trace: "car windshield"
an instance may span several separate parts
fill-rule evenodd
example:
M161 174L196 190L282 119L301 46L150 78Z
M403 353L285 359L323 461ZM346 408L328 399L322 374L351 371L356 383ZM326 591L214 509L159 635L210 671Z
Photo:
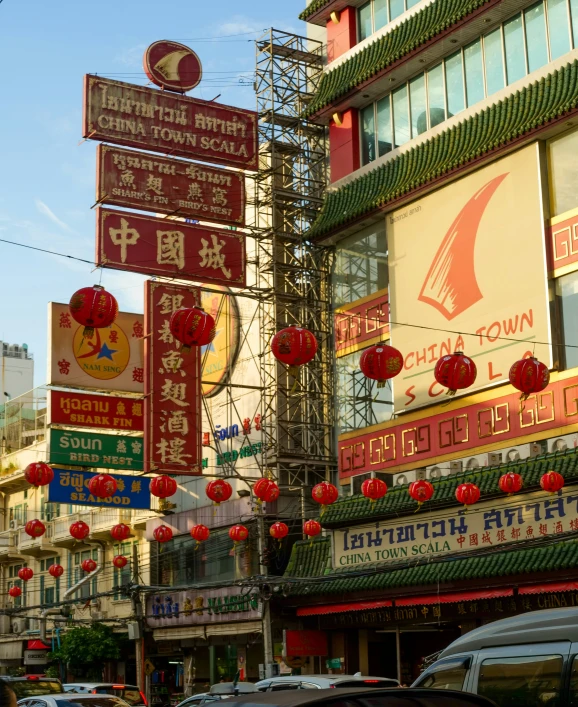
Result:
M14 691L18 700L28 697L50 694L58 694L62 693L62 687L60 682L47 679L43 679L41 680L26 680L10 681L9 685Z
M334 685L335 688L347 688L351 687L356 688L362 687L369 688L391 688L399 686L396 680L386 679L370 679L356 678L358 679L336 681Z
M93 697L76 696L66 699L56 699L55 702L58 707L125 707L124 703L117 698L112 696L108 697Z
M114 695L122 699L130 705L134 705L143 704L143 699L137 687L131 686L109 686L105 687L96 687L96 694L107 694Z

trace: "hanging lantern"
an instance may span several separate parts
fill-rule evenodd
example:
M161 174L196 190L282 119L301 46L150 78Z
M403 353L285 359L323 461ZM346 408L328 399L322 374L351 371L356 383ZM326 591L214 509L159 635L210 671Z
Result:
M48 569L49 574L54 577L56 578L61 577L64 572L64 567L58 564L52 564Z
M153 536L156 541L160 543L164 543L172 540L173 536L173 532L171 528L162 524L153 531Z
M167 498L175 494L177 490L177 483L175 479L166 475L161 475L152 479L150 483L150 491L152 495L162 499Z
M43 462L30 463L25 469L24 472L25 479L32 485L36 487L48 485L54 478L54 474L52 468Z
M543 390L548 386L550 378L550 374L547 366L534 357L529 357L517 361L510 367L509 378L511 384L523 394L519 398L524 401L531 394L539 392Z
M387 491L387 486L385 482L378 478L366 479L362 484L361 489L362 494L373 503L386 495Z
M35 519L27 522L25 526L25 530L26 534L33 538L37 538L42 536L46 533L46 528L44 524L39 520Z
M114 495L117 490L117 481L111 476L107 474L98 474L90 479L88 487L91 494L98 498L108 498Z
M22 567L18 572L18 577L22 580L27 582L28 581L33 578L34 573L32 569L28 567Z
M564 478L560 473L553 471L549 471L542 476L540 480L540 485L542 489L550 493L556 493L563 488L565 483Z
M379 344L370 347L363 352L361 356L359 365L362 372L367 378L378 381L377 387L380 388L384 387L387 380L397 376L403 368L404 362L402 354L395 348L386 344Z
M171 317L169 324L170 330L175 339L183 344L183 352L189 352L192 346L204 346L209 344L214 338L216 334L215 321L212 316L207 313L200 307L195 306L191 308L181 309L174 312Z
M460 389L464 389L469 387L476 381L477 370L476 366L472 359L458 351L450 355L446 355L439 359L434 370L434 376L437 382L441 385L448 388L447 395L454 395Z
M280 362L288 366L289 373L296 378L299 367L308 363L314 358L318 347L316 338L309 330L295 326L291 326L281 330L274 335L271 344L271 350L275 358Z
M417 480L409 484L408 491L411 498L416 501L419 508L424 503L430 500L434 493L434 487L432 483L426 480Z
M511 494L519 492L523 486L523 480L520 474L513 472L507 472L502 475L499 480L499 487L501 491L507 494Z
M466 507L474 504L480 499L480 490L476 484L470 482L466 482L459 485L456 490L455 495L458 502L466 506Z
M210 535L210 531L208 527L202 524L197 524L191 528L190 533L191 537L196 541L197 546L202 542L206 541Z
M75 292L71 298L69 305L70 312L74 320L85 327L83 335L87 338L92 338L95 328L105 328L111 326L117 318L118 312L118 304L114 296L106 291L103 286L95 285L91 287L83 288Z
M321 514L325 513L326 506L333 504L338 499L338 489L332 484L328 482L321 482L313 487L312 492L312 499L322 506Z
M272 537L280 541L288 535L289 529L287 525L283 522L276 522L270 527L269 532Z
M243 541L247 539L249 533L248 529L244 526L239 524L240 525L235 525L229 529L229 536L235 544Z
M96 569L97 565L97 563L92 559L86 559L81 563L81 567L83 571L88 573L92 572Z
M271 503L278 499L280 492L278 485L274 481L264 478L263 478L254 483L253 492L260 502L266 502Z
M17 586L14 586L9 589L9 594L12 598L16 598L21 596L22 592L21 588Z
M122 555L118 555L113 558L113 564L116 568L121 569L125 567L128 563L128 559L124 556Z
M127 525L123 523L118 524L114 525L110 532L112 539L118 542L121 542L129 538L131 534L131 528Z
M311 538L312 538L320 534L322 529L321 524L317 521L312 519L305 522L303 526L303 530L304 534Z
M232 486L226 481L219 478L208 483L206 487L206 496L217 505L228 500L232 494Z
M77 521L72 523L69 529L70 535L77 540L82 540L86 538L90 533L90 529L88 525L83 521Z

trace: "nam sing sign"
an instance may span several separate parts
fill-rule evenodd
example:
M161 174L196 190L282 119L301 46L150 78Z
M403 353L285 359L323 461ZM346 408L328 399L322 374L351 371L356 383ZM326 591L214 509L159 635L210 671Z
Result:
M158 90L87 75L84 82L83 137L168 154L255 170L258 166L257 114L254 112L183 96L172 95Z
M50 407L49 423L79 427L122 429L138 431L143 431L143 403L140 399L106 396L102 395L91 395L72 392L49 391Z

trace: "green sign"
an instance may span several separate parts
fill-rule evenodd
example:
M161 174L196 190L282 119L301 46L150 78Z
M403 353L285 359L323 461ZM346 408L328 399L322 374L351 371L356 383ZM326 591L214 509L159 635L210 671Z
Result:
M262 443L259 442L251 445L246 445L241 448L240 453L235 450L230 452L226 452L217 455L217 460L216 465L220 467L225 463L231 463L235 462L240 458L245 458L257 455L262 453Z
M341 659L339 658L331 658L326 660L326 668L329 669L340 669L342 665L341 663Z
M105 468L143 471L143 438L90 433L86 432L76 432L51 429L49 450L50 462L62 465L87 466L97 468Z

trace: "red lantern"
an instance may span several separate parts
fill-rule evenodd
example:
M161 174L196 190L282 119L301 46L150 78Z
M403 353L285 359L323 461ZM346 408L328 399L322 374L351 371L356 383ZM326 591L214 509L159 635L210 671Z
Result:
M370 499L373 503L386 495L387 491L387 485L383 480L376 478L371 478L365 480L362 484L361 489L362 493L366 498Z
M523 480L520 474L513 472L507 472L502 475L499 480L499 487L501 491L507 494L517 493L523 488Z
M70 301L69 306L70 312L72 316L79 324L84 325L84 337L92 338L95 328L105 328L111 326L117 318L118 312L118 304L113 295L109 293L102 286L94 285L96 286L83 288L74 293Z
M432 483L426 480L417 480L409 484L408 490L410 497L417 502L419 507L425 502L429 501L432 497L434 493L434 487Z
M296 376L298 371L298 367L309 363L315 356L318 347L316 338L309 330L295 326L291 326L281 330L274 335L271 344L271 350L276 359L282 363L288 365L290 374Z
M202 524L197 524L191 528L190 533L191 536L198 544L205 541L209 538L210 534L209 528Z
M34 573L32 569L27 567L23 567L25 568L21 568L18 572L18 577L22 580L27 582L28 581L33 577Z
M386 380L390 379L398 375L403 368L404 362L402 354L395 348L386 344L379 344L370 347L363 352L360 359L360 369L367 378L378 381L377 388L385 387Z
M21 596L22 592L21 588L17 586L14 586L9 589L9 594L12 598L16 598L20 596Z
M49 574L54 577L56 578L61 577L64 572L64 567L58 564L52 564L48 569Z
M269 528L270 535L274 538L280 541L287 536L289 532L289 528L285 523L281 522L276 522Z
M547 366L534 357L529 357L517 361L510 367L509 378L511 384L522 393L521 400L525 400L529 395L543 390L548 386L550 378L550 374Z
M167 498L175 494L177 490L177 481L171 477L164 475L154 477L150 483L150 491L152 495L162 499Z
M474 504L480 499L480 490L475 483L467 482L459 485L456 490L455 495L458 502L466 506L466 507Z
M264 478L263 478L254 483L253 492L260 502L272 502L278 499L280 492L278 485L274 481Z
M90 533L90 528L85 522L81 521L77 521L70 525L69 531L71 536L77 540L82 540L86 538Z
M249 533L248 529L244 526L239 524L234 526L229 529L229 536L234 543L242 542L247 539Z
M183 351L188 352L192 346L204 346L209 344L214 338L216 333L215 322L212 316L206 313L201 307L195 307L177 310L172 315L169 324L170 330L175 339L183 344Z
M27 522L25 526L25 532L32 538L37 538L42 536L46 533L46 528L44 524L39 520L35 519Z
M28 465L24 471L24 475L28 483L36 487L48 485L54 478L54 474L52 468L43 462L36 462Z
M208 483L206 487L206 496L217 505L228 500L232 494L232 486L226 481L219 478Z
M92 572L96 569L97 565L97 563L92 559L85 559L81 564L81 566L82 570L88 573Z
M98 474L90 479L88 487L91 494L98 498L108 498L114 495L117 490L117 481L111 476L107 474Z
M172 540L173 536L173 532L171 528L162 524L153 531L153 536L156 541L160 543L164 543Z
M128 559L124 556L122 555L118 555L113 558L113 564L116 568L121 569L125 567L128 563Z
M472 359L460 352L456 352L450 355L446 355L439 359L434 370L434 376L437 382L441 385L448 388L448 395L454 395L458 389L464 389L469 387L475 382L477 373L476 366Z
M564 478L560 473L553 471L549 471L542 476L540 480L540 485L542 489L550 493L555 493L563 488L565 483Z
M127 525L123 523L118 523L110 530L112 539L118 542L121 542L129 538L131 534L131 528Z
M328 482L321 482L313 487L312 492L312 496L313 500L322 505L324 510L326 506L334 503L338 497L338 489L332 484Z
M312 538L320 534L322 529L321 524L317 521L312 519L305 522L303 526L303 532L308 536Z

